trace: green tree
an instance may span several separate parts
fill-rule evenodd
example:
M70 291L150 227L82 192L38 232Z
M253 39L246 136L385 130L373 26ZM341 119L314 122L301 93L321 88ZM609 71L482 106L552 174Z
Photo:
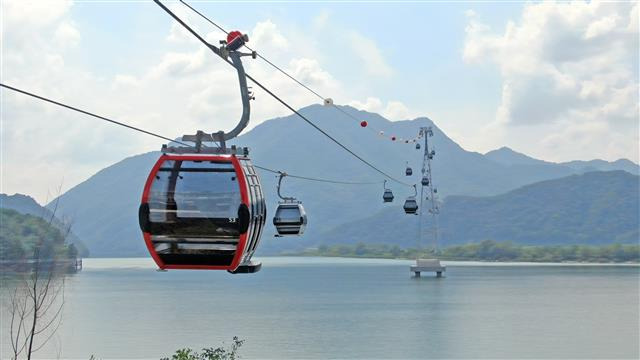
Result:
M245 340L239 340L238 336L234 336L233 341L230 348L221 347L213 348L203 348L201 352L197 352L190 348L185 348L177 350L171 357L165 357L160 360L234 360L239 358L238 350L243 344Z

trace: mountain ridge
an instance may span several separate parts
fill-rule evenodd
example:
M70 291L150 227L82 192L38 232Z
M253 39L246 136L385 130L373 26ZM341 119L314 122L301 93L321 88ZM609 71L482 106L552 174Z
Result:
M528 165L507 165L496 162L479 153L467 151L447 136L428 118L424 117L396 122L392 122L377 114L346 107L342 109L351 113L355 118L365 120L373 127L384 132L384 137L374 134L335 109L315 104L299 110L338 140L382 170L403 182L419 183L422 151L416 151L415 145L389 141L391 135L404 138L414 138L420 126L433 126L434 135L429 141L437 152L434 162L434 183L439 186L440 195L473 195L488 196L503 193L530 183L571 175L580 172L569 167L551 163ZM302 201L309 214L309 226L304 236L312 239L334 227L366 217L385 208L381 201L383 177L334 144L330 139L318 135L317 131L293 114L265 121L239 137L228 142L228 145L248 146L254 164L303 176L350 181L380 181L380 185L343 185L303 181L290 177L284 180L285 193L295 196ZM141 240L137 222L137 212L143 185L160 152L150 152L129 157L98 172L82 183L75 186L60 197L59 208L62 214L76 219L74 228L83 237L90 239L90 246L95 256L141 256L147 253ZM275 175L259 169L270 216L277 203ZM268 221L261 247L264 251L295 245L300 239L266 240L276 232ZM403 185L388 182L399 200L411 191ZM407 160L414 169L414 174L411 178L404 175Z
M442 204L439 219L439 244L447 246L479 242L484 240L507 241L527 245L546 245L565 244L600 245L616 243L637 243L639 235L639 199L628 195L640 193L640 177L618 169L618 171L592 172L529 184L506 193L487 197L469 196L448 196ZM361 241L411 247L416 247L418 223L415 217L403 214L400 203L364 219L349 224L341 225L323 234L319 241L300 244L301 248L342 243L351 244ZM423 218L423 238L429 246L433 241L433 221L429 215ZM607 183L608 188L600 188L596 185Z

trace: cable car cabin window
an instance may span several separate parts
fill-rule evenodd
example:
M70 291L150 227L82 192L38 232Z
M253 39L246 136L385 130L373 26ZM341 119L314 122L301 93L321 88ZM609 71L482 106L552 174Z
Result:
M280 207L277 212L276 216L280 221L285 222L300 222L301 214L297 206L295 207Z
M167 235L175 237L234 238L239 238L238 211L241 201L241 196L238 181L232 164L223 162L172 160L164 162L158 171L150 189L149 200L149 206L150 234L155 235Z

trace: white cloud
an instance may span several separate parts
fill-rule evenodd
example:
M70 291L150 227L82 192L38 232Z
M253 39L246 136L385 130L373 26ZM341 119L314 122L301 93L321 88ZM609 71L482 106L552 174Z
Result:
M369 97L363 102L355 100L350 102L349 105L359 109L380 114L390 120L407 120L415 117L415 114L410 111L406 105L399 101L390 101L384 104L382 100L376 97Z
M80 41L80 34L78 30L73 23L69 22L63 22L56 29L54 38L60 46L76 46Z
M331 13L327 10L322 10L313 20L313 24L316 29L322 29L326 28L329 22L330 14Z
M603 35L605 35L615 29L619 20L620 20L620 16L613 14L614 15L607 16L595 21L588 25L587 29L584 34L584 39L591 39Z
M14 25L21 24L27 28L41 28L55 22L65 15L66 15L72 4L71 0L28 1L21 0L2 0L3 20L8 24Z
M530 132L537 132L536 126L543 126L554 133L543 140L545 148L534 151L536 155L551 159L567 158L578 147L586 154L594 152L588 148L601 150L600 156L612 159L622 157L638 160L638 52L637 3L616 3L584 2L559 3L543 2L524 6L521 21L508 21L504 33L496 33L480 21L476 13L469 13L463 57L469 63L490 62L498 66L503 80L501 102L497 110L496 121L489 127L493 133L499 128L506 140L522 130L514 128L522 125Z
M354 53L355 55L359 57L365 69L370 75L384 77L388 77L393 76L394 72L390 65L388 65L382 53L382 52L374 41L354 31L349 32L350 48Z
M268 48L282 51L288 49L289 43L274 23L270 19L257 24L251 33L252 34L250 41L257 47L263 49Z
M149 58L143 72L127 71L127 67L112 76L94 73L78 64L77 51L70 52L73 45L82 49L84 41L94 41L83 36L70 17L69 7L55 7L56 14L45 19L35 19L43 10L30 13L12 2L8 7L3 0L2 7L4 18L36 25L23 27L20 33L3 33L2 44L4 56L2 81L48 97L170 137L174 137L200 129L209 131L230 130L237 123L241 110L236 72L200 44L187 37L172 25L167 31L164 55ZM0 192L19 192L31 194L43 203L48 191L53 191L64 178L63 192L102 168L133 154L159 149L163 141L133 132L2 89L2 184ZM271 20L258 22L249 32L251 45L269 54L269 58L299 79L323 94L330 94L337 99L346 97L341 86L316 58L310 41L299 33L287 38ZM246 70L294 106L300 107L321 101L261 61L247 57L244 61ZM257 100L252 102L252 127L266 119L289 114L287 110L255 86ZM222 33L210 33L205 37L216 44ZM46 146L33 146L42 142Z
M206 48L201 48L192 53L186 52L170 52L166 53L158 64L152 67L150 74L153 78L157 78L165 76L174 77L181 77L195 74L206 70L205 64L207 60L211 60L212 54Z
M337 84L335 80L327 71L323 70L317 60L306 58L297 58L291 60L289 64L289 72L294 77L303 83L308 86L315 87L322 86L320 87L327 88L333 87Z

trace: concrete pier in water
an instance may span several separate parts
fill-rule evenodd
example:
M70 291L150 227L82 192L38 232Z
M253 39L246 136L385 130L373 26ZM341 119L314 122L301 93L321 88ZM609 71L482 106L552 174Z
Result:
M414 273L416 277L420 277L422 272L435 272L437 277L442 277L442 273L446 270L446 266L441 265L439 259L417 259L415 265L410 266L410 271Z

